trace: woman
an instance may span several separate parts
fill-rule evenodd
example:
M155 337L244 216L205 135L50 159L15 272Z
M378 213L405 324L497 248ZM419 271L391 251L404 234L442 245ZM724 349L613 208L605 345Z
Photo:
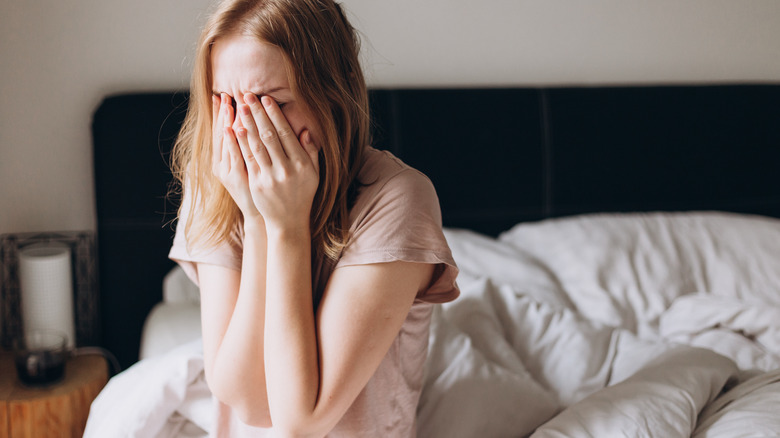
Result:
M282 436L413 436L433 303L450 301L458 295L455 265L442 233L438 200L429 179L392 156L369 147L368 95L358 60L359 44L340 7L331 0L231 0L221 3L201 35L192 82L190 108L175 149L174 172L185 189L171 255L200 286L206 380L219 403L216 436L263 436L269 429Z

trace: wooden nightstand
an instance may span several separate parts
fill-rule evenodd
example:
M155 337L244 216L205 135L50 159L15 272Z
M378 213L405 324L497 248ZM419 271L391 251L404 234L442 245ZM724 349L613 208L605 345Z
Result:
M101 356L94 355L71 357L66 364L64 378L60 382L44 388L31 388L22 385L17 376L12 353L3 351L0 355L0 436L17 437L58 437L82 438L91 403L108 381L108 368L106 360Z

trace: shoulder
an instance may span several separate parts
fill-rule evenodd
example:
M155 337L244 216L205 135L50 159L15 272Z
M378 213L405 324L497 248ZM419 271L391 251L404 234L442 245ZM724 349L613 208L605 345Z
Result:
M385 262L395 260L439 263L443 258L451 262L451 255L442 230L442 216L437 196L432 182L425 175L409 166L388 152L370 149L360 173L361 188L350 214L349 239L339 262L341 266L348 264Z
M458 271L442 229L442 217L437 195L430 179L422 173L404 163L389 152L369 149L360 175L362 186L350 215L350 237L336 267L368 264L385 263L397 261L435 265L434 274L429 286L418 293L417 300L429 302L444 302L453 300L459 293L455 280Z
M358 179L362 186L359 192L353 209L355 213L365 212L366 209L376 208L386 204L406 204L410 207L432 208L438 212L439 208L438 198L433 184L429 178L421 172L408 165L388 151L383 151L372 148L368 148Z
M359 176L362 186L350 214L350 227L349 238L336 267L394 262L398 261L436 265L434 276L430 286L416 297L422 301L435 302L451 301L459 294L455 281L457 269L442 229L442 217L437 195L430 179L422 173L404 163L389 152L368 148Z

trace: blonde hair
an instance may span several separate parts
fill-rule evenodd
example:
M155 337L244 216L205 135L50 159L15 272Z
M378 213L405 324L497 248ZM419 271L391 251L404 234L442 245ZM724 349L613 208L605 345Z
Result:
M369 119L368 94L359 60L359 41L355 31L346 19L340 6L331 0L226 0L221 3L206 24L198 44L191 86L188 112L172 153L172 169L179 187L187 186L192 202L180 206L179 217L183 216L183 208L189 208L184 230L190 245L206 247L226 242L242 223L241 212L211 170L212 79L211 48L217 39L233 35L251 36L280 48L285 58L291 90L297 98L306 103L311 114L320 124L322 131L320 158L320 183L313 202L310 224L313 250L333 259L338 257L348 237L347 221L358 183L356 178L365 148L369 143Z

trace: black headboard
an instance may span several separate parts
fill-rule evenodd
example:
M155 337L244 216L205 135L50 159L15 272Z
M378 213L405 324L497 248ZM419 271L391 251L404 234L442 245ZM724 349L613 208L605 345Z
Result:
M519 222L591 212L719 210L780 217L780 85L464 89L376 89L370 94L375 125L375 146L390 150L431 178L439 194L445 226L467 228L493 236ZM93 126L102 330L102 345L114 352L124 367L137 360L142 323L151 307L161 300L162 277L173 265L167 258L176 206L165 200L171 176L167 168L168 154L186 110L186 92L134 93L107 97L95 112Z

